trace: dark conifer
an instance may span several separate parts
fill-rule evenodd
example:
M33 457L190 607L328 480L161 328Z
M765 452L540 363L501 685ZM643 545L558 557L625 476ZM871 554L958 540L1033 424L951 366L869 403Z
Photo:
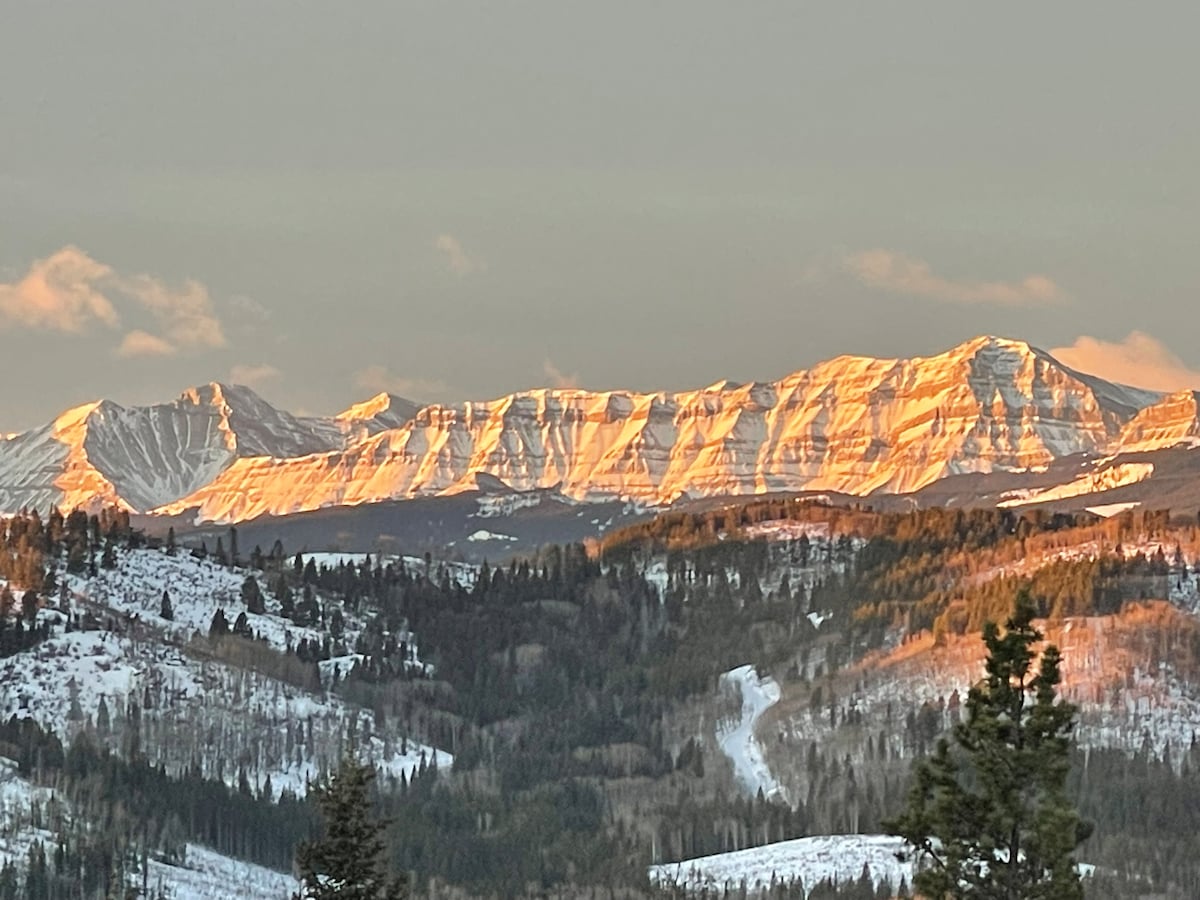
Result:
M323 835L319 840L302 844L297 851L296 861L303 886L296 900L400 900L409 896L407 879L389 877L381 858L384 847L383 833L388 825L372 817L368 788L375 775L371 767L346 757L337 772L313 791L323 819Z
M252 637L252 631L249 625L246 613L241 611L236 618L232 631L236 635L248 638Z
M265 601L256 578L248 575L241 586L241 599L251 614L265 614Z
M221 637L229 634L229 624L223 608L218 608L214 615L210 625L209 637Z
M924 866L913 885L924 896L938 900L985 898L992 900L1079 900L1084 896L1072 851L1091 833L1067 798L1065 787L1076 707L1056 697L1060 677L1060 652L1052 645L1045 646L1035 675L1033 663L1043 635L1033 626L1034 606L1027 594L1021 593L1003 635L994 623L986 623L983 636L988 652L985 678L969 690L965 719L953 728L954 745L942 738L933 756L917 764L906 812L886 826L914 846Z

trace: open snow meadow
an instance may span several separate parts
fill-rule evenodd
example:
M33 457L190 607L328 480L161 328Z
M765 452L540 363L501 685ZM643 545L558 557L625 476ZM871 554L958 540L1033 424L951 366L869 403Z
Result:
M823 880L845 886L857 882L865 873L874 887L885 884L896 890L902 882L912 885L913 865L897 858L904 849L903 840L887 835L833 835L802 838L681 862L653 866L649 871L650 880L656 884L676 886L691 892L739 890L744 886L748 891L757 893L777 886L801 884L806 894Z

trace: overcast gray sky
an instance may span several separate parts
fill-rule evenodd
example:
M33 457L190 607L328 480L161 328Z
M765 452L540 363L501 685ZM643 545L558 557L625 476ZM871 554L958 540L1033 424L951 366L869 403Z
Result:
M1073 346L1072 362L1154 387L1200 386L1197 299L1200 286L1200 132L1197 4L885 2L570 2L138 3L6 3L0 18L0 341L7 381L0 431L28 427L73 404L104 395L126 403L170 398L193 382L240 379L288 408L327 413L388 387L419 400L481 399L548 382L645 389L695 387L721 378L770 379L840 353L897 356L935 352L981 332L1020 337L1049 349Z

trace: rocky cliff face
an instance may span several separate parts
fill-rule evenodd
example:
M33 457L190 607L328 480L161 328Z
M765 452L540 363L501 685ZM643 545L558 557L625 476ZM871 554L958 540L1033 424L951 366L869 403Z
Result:
M488 402L419 407L384 394L330 419L303 419L275 410L246 388L211 385L188 392L171 405L128 410L105 401L72 411L50 426L0 443L0 507L117 501L137 510L175 513L197 509L204 520L237 521L265 513L281 514L323 507L455 492L473 488L478 477L498 479L514 489L554 488L579 501L620 498L658 505L682 498L790 490L826 490L855 494L911 492L951 474L1036 469L1064 456L1172 446L1198 436L1195 394L1162 396L1113 384L1073 371L1027 343L988 337L975 339L938 356L901 360L841 357L770 383L726 384L678 393L593 392L569 389L527 391Z
M1123 428L1117 444L1118 449L1122 452L1150 451L1173 446L1200 446L1200 393L1188 391L1168 395L1153 405L1142 410Z

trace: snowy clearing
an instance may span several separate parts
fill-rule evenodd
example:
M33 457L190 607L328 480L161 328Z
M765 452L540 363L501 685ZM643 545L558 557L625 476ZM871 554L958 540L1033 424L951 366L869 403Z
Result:
M906 846L900 838L883 835L830 835L804 838L675 863L652 866L649 870L650 881L662 885L677 885L690 891L738 889L744 881L749 891L762 891L774 884L801 881L807 894L820 882L828 879L844 885L860 879L865 864L876 887L884 880L897 888L902 878L911 886L913 875L912 863L899 861L896 855Z
M162 888L162 893L174 900L276 900L290 896L299 889L299 882L290 875L227 857L195 844L188 844L183 866L170 865L154 860L150 861L148 882L152 889Z
M467 540L471 542L491 542L495 541L508 542L518 541L517 537L492 532L485 529L480 529L468 536Z
M1125 503L1117 503L1086 507L1086 511L1102 517L1108 518L1141 506L1141 502L1127 502Z
M770 540L798 540L802 537L828 539L830 535L830 527L828 522L807 522L787 520L771 520L748 526L743 530L748 537L755 538L761 537Z
M310 559L319 568L324 567L334 571L341 565L360 566L369 558L376 564L384 566L396 564L402 564L409 572L422 574L436 582L440 580L443 572L447 575L452 583L457 583L466 588L472 588L478 576L479 567L469 563L437 559L432 559L428 562L422 557L375 554L360 552L321 551L301 554L306 563Z

